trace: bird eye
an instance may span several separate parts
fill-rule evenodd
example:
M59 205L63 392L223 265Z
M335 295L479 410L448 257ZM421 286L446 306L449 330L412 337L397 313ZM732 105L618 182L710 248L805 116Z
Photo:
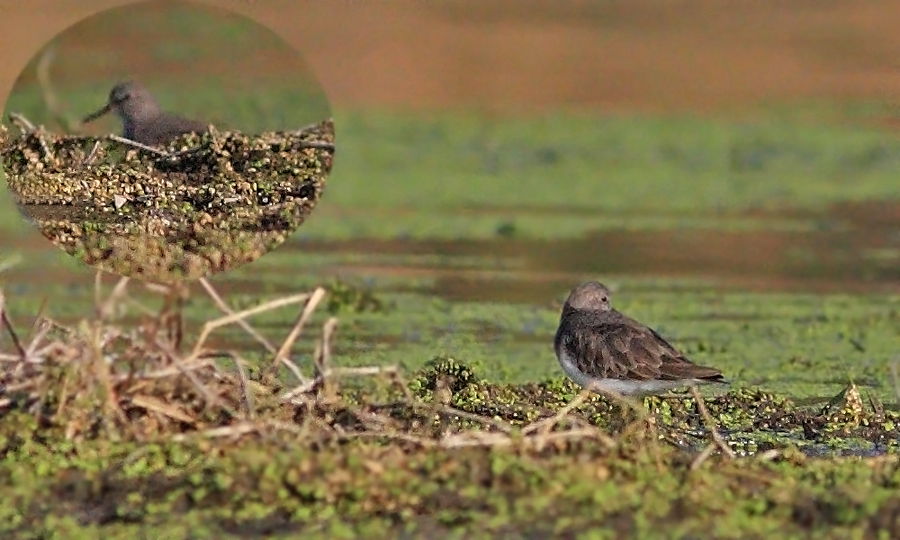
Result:
M601 301L605 303L608 302L608 297L606 296L602 296L601 299Z

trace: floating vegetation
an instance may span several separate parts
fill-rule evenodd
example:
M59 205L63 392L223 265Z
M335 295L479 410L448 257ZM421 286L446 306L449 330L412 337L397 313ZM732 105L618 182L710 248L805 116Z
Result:
M329 293L329 297L327 303L327 309L329 313L336 314L343 312L357 313L368 312L379 312L385 310L387 307L381 300L371 289L355 286L340 280L334 280L325 287Z
M109 296L98 289L94 315L71 327L39 316L26 338L13 324L0 300L0 452L4 457L0 475L9 486L0 509L0 532L6 537L43 537L60 527L87 537L128 538L143 526L154 537L184 537L178 528L187 522L195 537L292 533L324 538L459 535L476 538L541 531L541 535L570 536L597 528L640 538L669 525L696 536L718 527L745 538L760 531L817 532L852 538L852 531L883 531L884 538L897 536L898 414L865 397L853 384L823 408L805 407L758 389L738 388L714 397L680 394L637 401L582 392L564 378L519 385L491 383L458 358L440 354L408 376L391 366L340 367L332 354L338 319L326 316L306 353L294 349L328 294L324 288L277 299L234 313L206 280L201 284L226 315L204 323L196 336L185 333L181 309L188 297L185 286L146 286L163 300L157 314L126 326L121 319L137 298L122 279ZM211 348L209 338L225 326L238 325L258 343L263 357L251 364L236 351ZM259 312L295 306L298 316L280 343L270 341L248 321ZM832 456L883 454L867 461ZM844 508L840 522L833 521L834 508Z
M59 136L31 126L17 114L12 116L24 134L14 139L5 126L0 127L0 151L9 189L25 215L31 218L44 236L71 254L100 269L162 283L207 276L251 262L284 242L310 215L322 194L334 155L334 125L330 119L294 132L268 132L255 135L211 130L203 135L187 134L158 149L115 136L100 137Z

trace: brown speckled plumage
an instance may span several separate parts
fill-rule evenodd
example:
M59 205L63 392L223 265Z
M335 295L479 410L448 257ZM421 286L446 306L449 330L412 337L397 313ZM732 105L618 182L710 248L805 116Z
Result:
M695 365L655 331L612 308L608 289L598 282L587 282L573 290L563 307L559 325L554 342L554 347L561 364L566 372L584 387L589 379L623 394L652 392L684 385L714 382L726 383L718 369Z

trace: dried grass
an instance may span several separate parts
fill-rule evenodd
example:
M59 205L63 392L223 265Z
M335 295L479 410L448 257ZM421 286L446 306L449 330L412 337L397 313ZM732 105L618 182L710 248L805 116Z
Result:
M67 439L107 437L117 440L133 440L210 438L232 440L278 433L318 443L366 439L399 443L419 448L518 447L538 450L575 441L593 441L609 449L617 442L572 412L589 397L586 392L552 416L522 427L441 404L424 401L413 395L396 366L340 367L333 364L333 345L339 320L331 316L320 326L309 365L301 365L293 350L300 336L309 331L316 308L327 294L323 288L271 300L253 308L235 312L207 280L200 280L201 287L223 315L205 322L193 342L186 345L181 311L189 292L185 286L142 284L150 293L162 295L162 307L154 311L129 294L130 280L122 277L107 294L98 273L93 316L69 327L41 315L25 340L9 318L0 292L0 322L12 345L9 351L0 351L0 417L18 410L35 415L43 426L62 428ZM226 326L236 326L250 336L269 356L255 377L240 351L212 349L208 344L211 336ZM389 403L358 403L342 398L339 381L347 377L376 377L399 398ZM251 325L253 315L299 305L293 326L278 346ZM122 315L136 310L149 316L131 327L116 323ZM287 385L275 375L283 365L296 381ZM640 416L636 424L644 425L644 414Z

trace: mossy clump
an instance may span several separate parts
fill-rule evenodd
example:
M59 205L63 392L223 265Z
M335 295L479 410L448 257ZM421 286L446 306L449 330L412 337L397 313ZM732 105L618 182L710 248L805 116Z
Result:
M310 215L322 194L334 156L334 127L331 119L296 132L268 132L255 135L212 130L202 135L186 134L160 149L117 139L56 135L35 128L14 139L5 127L0 128L0 154L11 193L24 214L31 218L43 235L66 251L99 268L152 281L169 282L206 276L251 262L285 241Z
M620 537L647 537L668 526L694 537L719 529L747 538L774 531L790 536L855 537L874 530L887 537L898 534L896 486L900 464L896 455L869 460L814 459L826 445L836 453L865 452L875 445L892 454L900 437L897 413L866 406L852 385L835 403L823 408L804 407L757 389L739 388L699 401L685 394L630 400L584 393L565 378L515 385L488 382L463 360L440 354L406 378L398 369L337 367L330 355L333 318L326 321L312 355L314 374L275 352L252 370L238 352L206 347L206 332L189 345L180 318L184 290L169 287L162 310L128 327L115 323L108 301L100 300L95 316L69 327L39 319L32 336L25 341L5 318L0 329L15 339L5 340L0 395L0 477L8 487L0 511L0 536L38 538L62 529L79 538L183 537L200 534L221 537L301 534L305 537L425 537L460 535L473 538L535 534L567 537L598 529ZM272 380L270 367L290 364L290 379ZM340 383L342 374L371 374L352 386ZM112 302L131 302L123 287Z
M381 312L389 307L370 289L353 285L340 280L334 279L326 287L329 293L326 308L332 314L348 313Z

